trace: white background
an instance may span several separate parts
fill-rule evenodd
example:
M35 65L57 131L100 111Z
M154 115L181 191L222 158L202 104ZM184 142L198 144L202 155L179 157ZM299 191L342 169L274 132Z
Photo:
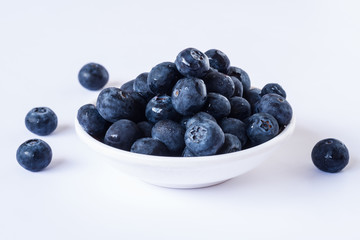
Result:
M359 103L360 31L360 6L358 1L189 1L56 1L10 1L0 0L0 98L1 102L0 133L0 239L250 239L360 239L360 166L359 162L360 110ZM84 64L91 61L100 63L108 69L110 76L109 85L119 86L163 61L173 61L179 51L189 46L204 51L214 47L228 54L232 64L248 72L253 85L261 87L269 82L278 82L285 88L297 118L297 126L294 134L282 149L255 170L219 185L207 188L191 190L179 190L156 187L124 175L103 162L104 157L91 149L76 137L73 122L78 108L96 97L98 93L81 88L76 75ZM25 128L24 119L27 112L36 106L48 106L58 114L59 126L52 135L40 138L49 143L53 150L53 161L46 170L38 173L27 172L16 163L15 153L19 145L28 139L37 137ZM346 144L351 154L350 164L341 173L329 174L316 170L311 161L310 152L316 142L327 137L338 138Z

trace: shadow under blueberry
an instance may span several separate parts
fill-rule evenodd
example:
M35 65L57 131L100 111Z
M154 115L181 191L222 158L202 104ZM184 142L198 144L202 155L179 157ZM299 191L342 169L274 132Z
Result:
M65 166L67 161L63 158L54 158L46 169L43 170L48 171L52 171L57 169L61 169L64 165Z

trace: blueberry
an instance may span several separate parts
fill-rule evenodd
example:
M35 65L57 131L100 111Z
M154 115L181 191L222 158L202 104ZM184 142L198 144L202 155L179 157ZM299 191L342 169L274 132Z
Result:
M219 72L212 70L211 70L203 78L208 92L215 92L220 94L228 98L232 97L234 94L235 90L235 86L233 81L231 77Z
M242 121L238 119L234 118L223 118L219 123L219 124L222 129L224 133L228 133L237 136L240 141L242 146L246 146L244 145L246 144L248 139L246 131L246 124Z
M257 88L253 88L249 90L244 94L244 98L249 102L251 107L252 113L254 113L258 112L257 109L257 105L262 96L261 95L261 89Z
M225 133L225 141L223 145L220 149L218 153L219 154L224 154L228 153L235 152L242 150L242 145L240 141L236 136L231 134Z
M150 89L147 83L147 80L149 73L145 72L146 73L142 73L135 78L133 85L133 90L143 96L147 101L151 99L151 98L155 96L153 92Z
M107 131L105 136L104 139L104 143L111 146L124 150L129 151L133 143L138 139L144 136L138 126L134 122L127 119L121 119L112 124Z
M109 75L107 71L102 65L95 63L89 63L85 65L84 65L79 72L78 77L78 79L81 85L85 88L91 90L98 90L104 87L108 81L109 79Z
M16 155L17 160L20 165L24 168L28 170L33 172L37 172L42 170L47 167L50 163L52 158L52 151L49 145L45 141L38 139L31 139L21 144L17 150Z
M207 92L205 84L203 80L196 78L183 78L178 81L174 87L172 93L171 97L172 99L172 103L176 111L182 115L186 116L189 115L193 115L202 109L206 101L207 96Z
M136 92L132 92L128 94L132 97L134 101L134 103L133 108L135 109L133 117L130 119L136 122L145 121L146 119L145 112L146 106L148 102L147 101L140 93Z
M154 125L151 132L152 138L157 139L164 143L169 150L172 154L173 155L180 155L181 151L185 148L184 135L185 129L178 123L171 120L161 120Z
M279 127L278 123L275 118L271 115L266 113L256 113L251 116L245 121L247 134L248 138L250 141L252 146L255 146L265 142L275 137L279 132Z
M204 76L210 68L209 60L207 56L205 54L198 50L194 48L187 48L180 52L177 56L175 62L176 66L178 70L183 76L190 77L200 78Z
M77 119L79 123L86 132L92 136L96 138L101 139L103 138L107 130L110 125L110 122L106 121L99 113L96 108L93 104L86 104L79 108L77 115Z
M147 83L149 87L149 88L153 93L157 95L160 94L166 94L170 95L173 87L177 81L179 79L182 77L178 71L174 63L170 62L164 62L159 64L152 68L148 75L147 79Z
M205 52L205 53L209 59L210 66L220 72L227 74L228 71L230 66L230 61L226 54L225 55L222 51L215 49L211 49Z
M349 159L349 153L347 147L340 141L336 139L332 138L327 138L329 139L324 139L318 142L314 147L311 153L311 157L314 164L317 168L323 171L331 173L335 173L340 171L348 165Z
M135 100L131 97L130 93L121 90L121 89L114 87L110 87L102 90L98 96L96 104L96 107L100 115L106 120L110 122L115 122L121 119L133 119L136 115Z
M134 92L134 85L135 79L128 81L121 85L120 90L124 91L129 93Z
M270 93L263 96L262 96L257 105L257 111L259 112L263 112L268 113L275 117L280 125L287 125L291 121L293 112L292 113L292 108L291 106L286 99L281 96L277 94L271 93Z
M286 93L285 91L279 84L275 83L268 83L262 88L261 93L262 96L269 93L274 93L279 95L283 97L284 98L286 98Z
M230 98L231 110L230 117L235 118L242 120L243 120L250 116L251 114L251 107L249 102L244 98L235 96L235 97Z
M243 86L240 80L237 78L233 76L230 76L234 83L235 88L233 96L236 96L243 97Z
M168 150L164 144L160 141L156 139L150 138L141 138L137 140L136 140L131 147L131 152L142 154L150 155L163 156L167 156L168 154Z
M140 121L142 122L138 122L137 125L142 132L144 137L151 137L151 132L153 125L153 124L147 121Z
M56 115L50 108L46 107L37 107L32 109L27 113L27 114L25 118L25 124L28 130L31 132L40 136L44 136L48 135L53 132L56 128L58 123L58 120Z
M243 86L244 93L249 90L251 86L251 82L249 77L247 73L243 70L240 68L232 66L230 66L228 73L229 76L233 76L239 79L241 82Z
M185 147L182 153L182 157L195 157L196 155L191 152L188 147Z
M185 124L186 128L189 128L194 122L198 121L209 120L214 122L217 123L216 119L211 115L205 112L199 112L197 113L188 119Z
M218 119L226 117L230 114L231 110L231 106L229 100L221 94L210 92L207 96L207 100L205 105L204 107L204 111L211 115L216 119Z
M175 110L172 103L172 99L170 96L166 95L160 95L152 98L148 103L146 107L145 114L148 121L154 124L155 123L161 120L166 119L174 120L176 121L179 117L179 115Z
M197 121L190 125L190 127L186 130L184 138L185 138L185 143L191 152L198 156L204 156L213 155L217 153L224 143L225 139L224 133L221 129L218 124L213 121L209 120L203 120L201 121Z

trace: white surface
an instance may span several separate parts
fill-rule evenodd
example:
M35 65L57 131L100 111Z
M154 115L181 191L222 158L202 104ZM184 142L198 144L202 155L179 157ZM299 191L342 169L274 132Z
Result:
M170 157L148 156L118 149L107 145L95 139L82 128L77 119L75 119L75 130L80 139L88 146L102 155L103 157L99 160L103 162L108 161L118 170L128 175L154 185L171 188L201 188L216 185L252 170L271 157L273 153L281 147L285 141L289 139L294 131L296 123L295 112L292 120L280 134L265 143L259 145L245 150L232 153L209 156L183 158L185 157Z
M203 1L194 2L187 0L174 2L166 1L59 1L55 3L36 1L1 1L0 6L0 82L2 110L0 121L1 133L0 190L0 239L278 239L359 239L360 201L359 129L360 110L359 105L360 19L358 1ZM78 108L95 97L98 93L84 90L77 81L77 72L88 61L99 62L108 68L112 85L118 85L137 76L141 72L148 71L159 62L173 60L179 51L191 46L204 51L210 48L217 48L227 53L233 65L241 67L247 72L255 85L261 86L268 82L279 82L286 90L297 115L297 127L291 139L265 163L247 174L213 187L194 190L177 190L155 187L121 174L99 160L102 156L89 148L76 137L73 120ZM34 106L48 106L56 112L59 119L59 127L51 136L41 137L53 147L54 159L45 172L32 173L23 169L16 163L15 152L20 143L35 137L25 129L24 120L26 113ZM328 137L338 138L348 146L351 157L349 166L337 174L326 174L315 169L310 160L311 149L318 140Z

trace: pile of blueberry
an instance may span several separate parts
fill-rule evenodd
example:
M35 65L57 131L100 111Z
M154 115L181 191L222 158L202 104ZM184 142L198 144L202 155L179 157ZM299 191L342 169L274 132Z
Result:
M102 90L99 94L95 105L91 104L86 104L79 109L77 117L80 124L86 132L106 144L124 150L143 154L167 156L182 156L186 157L222 154L238 151L261 144L275 137L292 120L292 109L286 98L286 93L280 85L275 83L270 83L261 88L251 88L250 78L246 72L240 68L231 66L229 58L220 50L212 49L204 53L194 48L187 48L179 53L174 62L164 62L155 66L148 72L141 73L133 80L127 82L120 87L109 87ZM85 84L84 75L88 79L91 74L86 74L83 69L92 70L86 64L80 72L79 79L83 86L92 90L95 84L88 80L89 86ZM97 73L105 72L105 76L97 75L98 83L105 83L101 79L109 77L106 70L99 70L103 66L90 63L95 67Z

